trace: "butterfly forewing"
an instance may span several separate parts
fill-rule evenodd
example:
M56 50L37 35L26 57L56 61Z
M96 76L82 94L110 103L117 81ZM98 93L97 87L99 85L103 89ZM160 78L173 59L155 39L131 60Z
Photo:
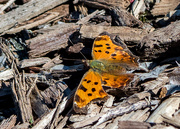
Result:
M95 39L92 50L92 53L93 59L98 60L107 60L111 62L115 62L125 64L133 65L137 65L137 63L136 58L132 56L132 55L128 49L126 51L123 49L124 48L113 43L110 37L111 36L105 35L101 35L99 36Z

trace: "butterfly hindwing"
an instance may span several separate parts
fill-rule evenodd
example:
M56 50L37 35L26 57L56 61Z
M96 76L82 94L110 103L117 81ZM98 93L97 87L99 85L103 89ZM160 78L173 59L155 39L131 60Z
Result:
M133 79L134 75L132 74L128 74L116 75L112 75L107 73L103 73L105 74L102 74L101 78L102 80L102 84L103 86L107 86L113 88L120 88L126 86L127 86L128 83Z
M77 108L82 108L86 106L89 102L95 99L102 98L106 97L107 95L107 93L103 90L101 82L101 78L98 73L95 73L91 68L83 77L78 87L74 97L74 107L77 107L73 109L77 110Z
M95 40L93 45L92 52L93 59L98 60L107 60L113 62L117 62L123 64L137 65L136 58L132 56L132 55L129 50L130 49L125 50L122 46L117 46L119 45L114 44L111 38L108 34L104 35L99 35Z

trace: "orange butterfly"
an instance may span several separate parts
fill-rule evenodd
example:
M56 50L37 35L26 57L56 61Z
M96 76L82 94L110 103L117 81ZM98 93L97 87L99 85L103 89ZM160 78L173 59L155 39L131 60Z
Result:
M86 113L86 108L89 103L93 100L102 99L107 98L105 97L109 95L103 90L102 86L108 86L114 88L118 88L122 87L127 86L129 82L133 79L134 75L126 72L127 70L138 67L137 58L130 51L126 46L126 45L121 42L120 46L113 43L114 42L115 42L107 32L104 32L97 37L94 42L92 50L92 56L93 60L88 61L90 68L83 77L78 87L74 97L74 102L73 106L75 111L81 113Z

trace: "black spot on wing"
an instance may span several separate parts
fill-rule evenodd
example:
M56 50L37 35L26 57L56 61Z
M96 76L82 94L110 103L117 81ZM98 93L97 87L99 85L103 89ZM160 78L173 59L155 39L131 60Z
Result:
M106 54L109 54L109 51L105 51Z
M88 80L87 83L90 83L91 81L92 80Z
M93 50L96 52L97 52L97 50Z
M111 49L111 47L107 47L107 49Z
M99 82L94 82L95 85L99 84L97 83Z
M110 44L106 43L106 46L110 46Z
M85 92L88 90L82 85L81 85L79 89L83 90Z
M100 50L98 50L98 52L103 52Z
M97 90L94 88L91 89L93 93L94 92Z
M116 54L111 54L111 56L116 56Z
M86 94L89 96L92 96L92 94L90 93Z
M94 47L103 47L103 45L98 45L94 44Z

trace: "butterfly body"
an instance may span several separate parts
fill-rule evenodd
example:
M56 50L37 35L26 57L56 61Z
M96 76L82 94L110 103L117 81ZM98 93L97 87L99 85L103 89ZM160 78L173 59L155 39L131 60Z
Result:
M124 68L120 65L119 64L119 63L108 62L104 60L90 60L89 63L90 68L94 69L92 70L99 73L100 74L106 73L114 75L121 75L126 72L126 69Z
M109 34L105 33L100 35L95 39L92 50L92 56L93 60L90 60L86 62L89 64L90 68L82 78L82 79L75 94L73 107L74 106L74 111L81 113L86 113L87 110L86 105L93 100L103 99L107 97L108 95L101 86L108 86L112 88L121 88L127 86L134 76L134 74L130 73L126 73L126 71L132 68L133 69L138 67L137 59L129 50L124 44L118 45L114 44L112 39Z

